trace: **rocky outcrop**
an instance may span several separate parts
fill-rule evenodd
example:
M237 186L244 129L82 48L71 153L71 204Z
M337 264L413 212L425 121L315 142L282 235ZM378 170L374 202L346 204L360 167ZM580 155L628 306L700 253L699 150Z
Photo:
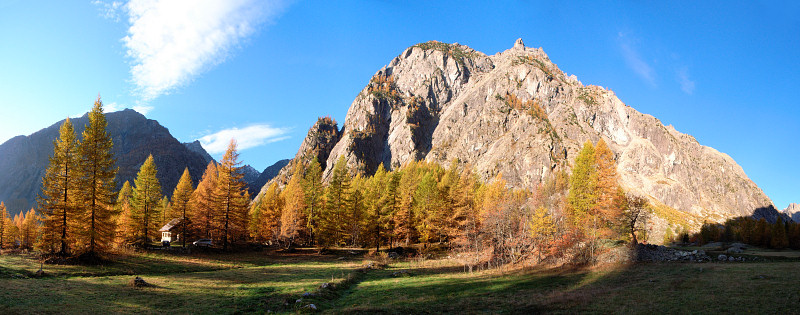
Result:
M640 193L691 216L720 220L727 217L749 215L756 209L771 206L770 200L729 156L698 143L694 138L626 105L610 90L596 86L584 86L576 77L565 74L549 58L541 48L529 48L519 39L511 49L489 56L462 45L430 42L409 47L376 73L350 106L339 138L327 154L327 165L331 165L342 155L350 167L369 174L382 164L388 169L394 169L414 159L422 159L446 165L454 159L471 166L482 179L487 180L501 173L509 185L531 189L559 168L569 169L582 144L588 140L595 142L603 137L616 155L621 183L628 189ZM297 156L309 151L305 141ZM293 163L280 172L287 176ZM327 168L323 176L330 177L331 170Z
M148 119L140 113L127 109L122 111L108 113L106 116L108 125L107 130L113 141L113 151L118 169L116 180L119 188L126 180L132 183L141 165L149 154L153 155L158 171L157 175L165 194L170 196L184 169L188 168L194 182L198 183L207 165L202 148L200 153L190 150L171 135L168 129L160 125L157 121ZM53 142L58 136L58 132L63 120L49 127L27 136L20 136L10 139L0 146L0 200L4 201L12 214L29 209L36 205L36 197L41 189L41 180L49 163L49 158L53 152ZM88 121L88 116L71 119L79 139Z
M792 221L792 218L787 214L783 212L779 212L774 206L771 205L766 207L761 207L757 209L752 213L752 217L757 220L764 218L767 222L772 224L776 223L779 218L784 222Z
M202 145L199 140L194 140L196 141L183 143L183 144L187 149L200 155L204 160L206 164L207 164L212 161L216 162L213 158L202 146Z
M795 203L791 203L787 208L782 211L785 214L791 218L794 222L799 223L800 223L800 204Z

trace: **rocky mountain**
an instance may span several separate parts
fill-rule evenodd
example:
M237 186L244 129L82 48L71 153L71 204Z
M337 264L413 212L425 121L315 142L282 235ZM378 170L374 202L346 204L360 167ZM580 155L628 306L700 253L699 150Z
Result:
M698 143L693 137L663 124L653 116L641 113L624 103L611 91L602 87L582 84L574 75L567 75L554 64L541 48L528 48L520 39L508 50L489 56L463 45L432 41L409 47L376 73L351 104L341 130L331 121L320 121L311 127L293 162L287 165L276 179L285 182L297 161L306 161L315 154L319 155L323 165L331 165L343 155L349 166L369 174L381 163L388 169L396 168L413 159L423 159L447 165L453 158L471 166L482 179L488 180L500 173L512 186L532 188L557 169L570 167L582 144L588 140L596 143L602 137L616 155L621 182L626 188L644 195L683 214L697 225L704 219L715 220L733 216L750 215L757 209L772 206L772 202L728 155ZM332 169L326 168L324 174L329 177Z
M800 204L795 203L791 203L788 207L783 210L782 212L788 216L794 221L798 223L800 223Z
M291 162L291 159L284 159L276 162L272 165L266 168L253 182L249 182L248 188L251 196L255 197L260 191L263 186L278 175L281 169Z
M132 183L141 165L149 154L153 155L158 171L157 175L162 185L163 193L170 196L184 169L188 167L190 173L195 184L199 181L206 167L208 154L198 145L194 150L190 150L171 135L168 129L160 125L157 121L148 119L140 113L127 109L122 111L108 113L106 116L108 124L107 130L111 137L114 145L113 152L117 160L116 164L119 169L117 177L118 188L127 180ZM41 180L53 151L53 142L58 136L58 132L63 120L28 136L18 136L7 141L0 146L0 200L4 201L12 214L35 207L37 196L41 189ZM88 123L88 115L71 120L79 137Z
M206 164L207 164L212 161L216 161L202 146L199 140L194 140L196 141L183 143L183 144L187 149L200 155L204 160Z

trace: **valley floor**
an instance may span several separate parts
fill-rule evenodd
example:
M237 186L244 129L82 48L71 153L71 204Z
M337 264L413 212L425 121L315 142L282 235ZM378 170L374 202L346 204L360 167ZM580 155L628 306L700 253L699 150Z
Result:
M301 306L313 304L324 313L598 313L800 313L800 260L733 263L657 263L590 269L533 269L495 270L467 273L454 261L445 259L393 261L384 269L356 270L362 266L363 258L345 250L326 255L319 255L310 250L291 254L279 254L271 251L227 254L214 253L179 255L158 252L132 253L118 258L117 263L93 267L44 265L45 276L36 277L35 272L41 267L34 256L20 253L0 255L0 314L61 313L77 314L110 313L209 314L254 313L308 311ZM134 275L141 276L150 286L138 288L129 285ZM317 288L326 281L340 284L338 289L323 292ZM305 292L319 293L315 296L302 298Z

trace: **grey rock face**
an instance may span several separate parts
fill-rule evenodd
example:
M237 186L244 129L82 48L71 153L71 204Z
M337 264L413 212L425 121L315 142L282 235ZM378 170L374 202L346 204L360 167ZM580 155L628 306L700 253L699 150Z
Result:
M560 70L541 49L526 47L520 38L511 49L489 56L463 45L428 42L409 47L379 71L355 99L349 109L340 138L327 154L327 165L331 165L342 155L351 168L370 174L381 164L388 169L394 169L414 159L423 159L446 165L454 159L471 166L484 181L501 173L506 181L514 187L533 188L550 174L560 168L569 169L582 144L588 140L596 143L602 137L615 154L621 183L627 189L647 196L680 211L702 217L722 218L752 214L755 209L771 206L772 202L728 155L699 144L692 136L681 133L650 115L643 114L624 104L612 91L596 86L584 86L574 75L569 76ZM305 142L298 155L308 150ZM330 177L329 167L323 176Z
M795 222L800 223L800 204L795 203L791 203L787 208L782 211L782 212L788 216Z

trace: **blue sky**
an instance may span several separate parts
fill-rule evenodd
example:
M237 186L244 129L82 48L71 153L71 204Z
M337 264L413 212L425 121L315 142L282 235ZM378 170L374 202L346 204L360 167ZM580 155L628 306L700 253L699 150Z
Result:
M68 116L80 115L89 109L98 92L111 109L134 108L165 125L181 142L200 139L217 159L231 135L239 140L242 161L261 169L294 153L316 117L330 115L341 123L351 102L375 72L410 45L430 40L463 43L490 55L509 48L521 37L529 47L541 47L560 68L585 83L609 87L627 104L733 157L780 209L800 200L800 88L800 5L795 2L657 2L451 1L261 1L249 0L203 1L135 0L125 1L0 1L0 143L19 134L27 135Z

